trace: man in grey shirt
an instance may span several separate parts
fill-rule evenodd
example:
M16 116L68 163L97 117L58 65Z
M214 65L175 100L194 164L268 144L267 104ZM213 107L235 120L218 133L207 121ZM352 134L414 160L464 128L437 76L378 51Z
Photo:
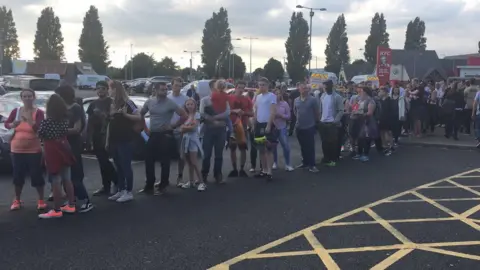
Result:
M300 94L301 95L294 100L294 113L297 119L296 126L296 135L300 145L302 158L302 164L297 168L308 168L312 172L318 172L318 170L315 166L315 135L317 130L316 126L319 121L319 105L317 99L310 95L305 83L306 82L301 82L298 87Z
M150 112L150 131L149 138L146 144L145 166L146 174L146 183L144 188L140 192L148 194L152 194L154 190L155 176L155 161L159 160L161 164L161 180L157 187L159 193L163 193L169 184L170 164L172 156L175 155L174 151L176 151L175 146L174 130L180 126L181 122L180 120L173 125L171 121L175 113L179 115L179 119L186 119L187 115L183 108L167 97L167 87L165 83L159 83L154 90L155 96L146 101L141 110L141 115L144 117L147 112Z

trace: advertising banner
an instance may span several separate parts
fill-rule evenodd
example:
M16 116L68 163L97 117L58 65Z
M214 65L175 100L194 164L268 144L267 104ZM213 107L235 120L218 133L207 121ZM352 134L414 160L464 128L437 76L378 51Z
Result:
M388 82L390 81L390 73L392 62L392 52L390 48L389 48L378 46L377 49L377 65L376 70L380 85L384 85Z

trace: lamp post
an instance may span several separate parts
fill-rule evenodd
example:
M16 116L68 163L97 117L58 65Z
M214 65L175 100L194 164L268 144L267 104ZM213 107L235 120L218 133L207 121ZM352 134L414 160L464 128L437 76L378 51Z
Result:
M201 52L197 50L196 51L192 51L184 50L184 53L190 53L190 71L189 69L190 74L189 76L190 78L188 79L192 80L192 68L193 56L194 52L196 54Z
M132 81L134 79L133 76L133 44L130 44L130 56L131 66L130 73Z
M2 28L0 28L0 76L3 75L3 67L4 49L4 36L5 30Z
M234 49L241 47L238 47L232 46L232 51L229 55L229 73L228 71L229 76L235 80L235 76L234 71L235 71L234 64L235 66L235 61L234 54L235 56ZM231 73L230 70L230 66L231 68ZM231 61L231 65L230 63Z
M250 63L249 64L249 68L250 78L252 78L252 40L257 40L260 38L254 37L244 37L244 39L248 39L250 41L249 50L249 56L250 60L249 58Z
M309 43L311 51L312 53L312 24L314 13L314 11L327 11L327 9L325 8L313 8L300 5L297 5L296 8L310 10L309 14L310 18L309 35ZM310 57L309 64L309 73L311 70L311 59Z

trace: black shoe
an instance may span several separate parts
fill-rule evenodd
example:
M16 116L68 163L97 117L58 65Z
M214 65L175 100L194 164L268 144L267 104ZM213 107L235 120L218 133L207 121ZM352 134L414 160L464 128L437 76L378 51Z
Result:
M239 174L238 170L235 169L231 171L228 175L229 179L230 178L238 177L239 175Z
M304 164L302 164L297 166L296 165L296 169L303 169L308 168L308 166Z
M249 177L247 173L246 174L245 170L241 169L239 172L239 177L244 178L248 178Z
M47 201L52 202L53 202L54 198L53 199L53 194L50 194L47 200Z
M154 191L154 195L157 196L161 196L166 194L167 192L167 187L161 187L160 189L160 187Z
M256 173L254 177L257 178L264 178L266 175L267 174L263 172L259 172L257 175Z
M88 201L81 205L81 206L78 211L78 212L83 213L89 212L90 211L94 208L93 204Z
M99 196L110 195L110 191L105 189L104 187L101 188L93 192L93 196Z
M273 176L270 174L265 174L265 178L267 182L269 182L273 181Z

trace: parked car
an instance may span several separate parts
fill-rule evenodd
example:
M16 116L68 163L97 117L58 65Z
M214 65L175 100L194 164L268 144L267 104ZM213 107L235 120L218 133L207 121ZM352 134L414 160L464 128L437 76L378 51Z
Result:
M40 78L32 76L24 75L18 75L20 76L15 76L8 79L4 86L8 92L13 91L20 91L26 89L31 89L35 91L52 91L56 89L60 85L60 81L55 79L48 79Z
M211 94L211 90L209 86L209 82L212 80L199 80L186 84L181 90L181 94L186 95L188 91L191 88L192 84L195 88L200 98L202 98ZM227 82L227 90L236 87L232 84Z
M8 117L13 109L21 107L22 103L17 101L5 99L0 99L0 170L10 171L12 167L10 153L10 142L14 133L12 129L6 129L4 125L5 122Z
M151 93L152 85L156 82L164 82L169 83L172 81L173 77L171 76L156 76L147 79L144 85L143 93L150 95Z
M54 94L54 91L35 91L35 97L36 97L35 101L35 105L39 108L45 111L47 101L52 94ZM19 102L21 102L20 92L10 92L0 97L2 98L1 99L14 101Z
M146 78L140 78L133 80L128 83L127 84L128 88L127 89L132 93L144 93L144 90L145 84L147 80Z
M134 139L134 151L133 158L136 160L143 160L145 156L145 144L149 137L145 131L141 131L141 135ZM148 98L140 96L130 96L130 98L135 104L140 110L148 99ZM83 102L83 107L86 112L89 106L94 100L98 99L98 97L90 97L88 98L84 98L82 102ZM145 124L148 129L150 126L150 122L149 113L145 114ZM86 127L82 132L83 141L86 142L87 137ZM88 114L87 116L87 122L88 120Z

